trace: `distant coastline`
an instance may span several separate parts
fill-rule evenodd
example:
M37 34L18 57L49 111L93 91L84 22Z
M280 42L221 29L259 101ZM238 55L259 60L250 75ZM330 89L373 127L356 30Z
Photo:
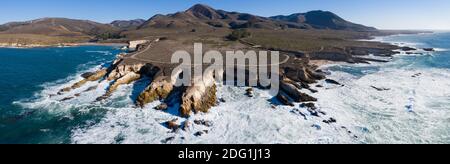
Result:
M10 43L0 43L0 48L40 48L51 47L49 48L58 47L68 47L87 46L116 46L120 47L127 46L129 45L126 43L98 43L88 42L85 42L81 43L68 43L50 44L28 44Z

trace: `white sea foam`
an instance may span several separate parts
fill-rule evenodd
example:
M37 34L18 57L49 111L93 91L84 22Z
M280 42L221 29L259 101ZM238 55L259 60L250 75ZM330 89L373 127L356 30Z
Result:
M389 63L374 63L369 66L380 67L380 70L367 72L365 76L357 76L341 71L335 71L328 77L343 83L344 87L328 84L323 81L319 82L324 88L313 88L319 90L317 94L305 91L319 99L317 106L328 115L320 117L309 116L306 109L300 108L298 103L295 108L306 115L306 119L293 111L294 107L278 106L273 110L268 92L263 90L255 89L255 97L251 98L245 96L245 89L231 86L218 86L218 98L224 98L226 102L212 108L209 113L195 115L189 119L192 125L188 131L180 131L173 133L161 124L169 120L178 119L178 123L183 123L186 119L178 116L176 106L172 108L167 112L157 111L152 109L161 102L154 102L141 109L134 106L134 94L143 88L149 80L145 79L133 84L121 86L109 99L103 102L93 103L94 99L104 94L109 83L105 81L99 82L90 82L83 87L62 95L50 97L47 95L56 93L62 88L68 86L81 79L80 73L58 82L45 84L46 89L36 95L37 99L30 101L20 101L15 103L34 109L46 109L55 114L62 115L69 113L69 111L86 112L92 109L92 106L104 108L106 112L99 121L73 128L71 138L72 143L160 143L167 138L174 137L169 143L222 143L226 144L235 143L243 143L247 144L256 143L450 143L450 73L449 69L428 69L400 68L396 65L405 65L404 60L397 60ZM91 86L99 85L96 90L84 93L79 97L65 102L58 102L62 98L79 93ZM208 127L192 124L195 119L205 119L213 122L213 127ZM367 67L367 64L341 64L333 66L350 67ZM331 117L337 120L336 124L327 124L322 121ZM208 129L208 133L198 137L194 133ZM371 86L387 89L381 92ZM326 70L329 66L321 68ZM420 73L417 77L411 77Z
M256 94L254 98L245 97L245 88L241 88L229 86L220 86L218 90L218 98L224 98L227 102L211 109L210 113L194 115L189 121L200 119L210 120L214 123L213 127L194 125L187 131L179 131L173 134L161 124L166 121L177 119L179 124L186 120L173 114L154 110L153 107L157 106L159 102L152 103L142 110L131 107L111 108L100 122L92 126L76 128L72 135L72 142L77 143L161 143L165 138L174 137L169 143L222 143L226 144L233 143L450 143L449 132L450 80L450 71L442 69L424 69L418 70L410 69L406 70L388 67L390 63L382 69L374 73L359 77L340 71L335 72L329 77L342 82L345 86L341 87L320 82L325 88L317 88L319 93L311 94L319 99L317 106L328 114L320 118L307 115L307 121L301 115L291 112L295 108L284 106L279 106L273 109L269 100L271 98L267 91L256 89ZM116 97L129 97L131 88L123 87L116 93ZM321 122L331 117L335 118L338 122L331 125ZM209 133L199 137L194 136L193 133L207 129ZM307 114L306 109L298 108L298 103L296 105L300 112ZM378 91L371 86L387 89L384 91ZM411 76L421 73L417 78Z
M341 72L336 72L332 77L344 82L345 87L321 91L316 95L319 99L320 106L324 108L330 109L331 114L339 115L337 118L341 123L346 125L356 133L364 137L362 141L366 143L449 143L449 130L450 83L450 71L442 69L412 70L390 69L384 69L377 73L367 75L360 78ZM371 86L390 89L386 91L378 91ZM414 78L412 75L422 73L421 75Z
M98 53L104 55L110 55L113 53L109 51L85 51L88 53Z
M184 119L165 112L156 111L151 108L155 106L159 103L154 103L143 109L126 108L116 109L109 112L101 122L93 126L74 130L72 137L73 143L116 143L119 137L121 143L159 143L166 138L171 137L176 137L171 143L278 143L352 143L356 141L337 125L329 125L322 122L323 118L307 117L311 120L305 120L299 115L290 112L293 108L280 106L275 109L272 108L269 101L270 97L267 91L260 90L256 90L257 95L253 98L245 97L245 88L239 88L227 86L219 87L218 96L228 101L212 109L209 113L196 115L189 119L191 122L196 119L205 119L213 122L214 126L210 128L193 124L189 130L172 133L161 124L166 121L178 118L180 123L184 121ZM193 133L207 129L209 133L199 137L194 136ZM320 126L321 130L311 127L316 124Z

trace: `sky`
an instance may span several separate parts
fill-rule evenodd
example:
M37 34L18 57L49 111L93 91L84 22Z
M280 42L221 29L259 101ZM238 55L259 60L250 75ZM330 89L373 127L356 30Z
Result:
M357 23L375 27L381 29L421 29L450 30L450 0L130 0L126 1L122 0L2 0L0 3L0 24L13 21L23 21L46 17L61 17L77 19L86 19L104 23L108 23L114 20L126 20L139 18L144 19L148 19L156 14L167 14L185 10L195 4L199 3L208 5L217 9L222 9L228 11L235 11L249 13L264 16L285 15L313 10L324 10L331 11L348 20Z

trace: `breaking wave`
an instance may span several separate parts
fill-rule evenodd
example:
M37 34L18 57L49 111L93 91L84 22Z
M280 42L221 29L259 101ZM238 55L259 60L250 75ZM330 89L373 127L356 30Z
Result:
M218 86L217 97L226 101L211 109L209 113L195 115L187 119L191 123L195 120L202 119L211 121L214 125L210 127L193 124L185 131L181 130L173 133L161 124L165 122L176 119L181 124L187 120L178 116L176 107L172 108L167 112L153 110L160 102L154 102L141 109L135 107L134 102L136 96L148 83L149 79L140 80L133 84L121 86L108 100L101 102L94 102L95 98L104 94L109 83L105 81L88 83L82 87L62 95L51 95L81 79L81 72L92 71L101 67L86 69L77 74L56 82L45 84L42 92L37 93L33 99L18 101L14 103L30 109L43 109L52 114L75 120L79 115L72 113L86 113L90 115L95 115L96 119L84 119L82 123L71 126L70 143L165 143L164 140L174 143L187 143L191 144L208 143L236 144L267 143L424 143L450 143L450 70L446 68L437 68L417 67L417 63L411 62L410 58L417 60L433 60L433 57L419 58L408 55L396 56L390 63L348 65L346 64L329 65L321 69L331 73L328 77L340 82L345 86L340 86L329 84L324 81L317 83L322 87L312 86L320 92L314 93L304 90L318 99L317 107L327 115L318 118L308 114L304 116L298 113L308 113L307 108L302 108L296 103L295 107L279 106L273 106L276 104L265 90L255 89L255 97L245 96L246 88L227 86ZM65 97L72 96L78 93L82 93L79 97L63 102L58 101ZM323 123L323 119L334 118L338 121L334 124ZM197 131L209 131L201 136L194 135ZM97 86L94 91L82 92L93 86Z

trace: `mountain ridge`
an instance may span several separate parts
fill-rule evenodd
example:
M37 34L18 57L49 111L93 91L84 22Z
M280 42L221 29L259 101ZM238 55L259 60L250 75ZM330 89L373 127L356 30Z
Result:
M185 10L167 15L157 14L147 20L140 19L128 20L116 20L108 24L95 22L95 21L64 18L44 18L20 22L11 22L0 25L0 42L16 42L19 40L30 40L19 36L22 35L34 38L41 36L58 37L76 37L81 38L81 42L115 39L126 37L124 40L130 39L127 34L131 33L134 36L144 36L150 32L159 29L180 31L195 31L199 29L207 29L208 32L219 28L226 29L236 29L245 28L274 30L293 29L300 29L339 30L363 32L369 32L378 31L375 28L353 23L346 20L331 12L318 10L304 13L298 13L285 16L281 15L270 17L265 17L247 13L232 11L219 10L204 4L197 4ZM57 39L58 43L62 39Z
M178 28L200 26L204 26L232 28L253 28L276 29L294 28L297 29L321 29L344 30L367 31L372 31L376 30L375 28L353 23L346 20L331 12L318 10L312 11L305 13L298 13L286 16L281 15L268 17L259 16L247 13L233 12L215 9L207 5L201 4L197 4L186 10L171 14L164 15L158 14L146 21L139 29L151 27L160 28ZM293 19L295 17L298 19Z

